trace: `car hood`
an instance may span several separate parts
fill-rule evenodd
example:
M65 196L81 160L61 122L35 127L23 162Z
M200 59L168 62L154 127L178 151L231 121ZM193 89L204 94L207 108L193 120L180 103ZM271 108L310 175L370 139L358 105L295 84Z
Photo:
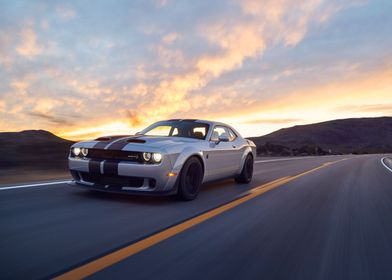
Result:
M136 136L136 140L134 143L133 139L129 140L125 140L130 142L131 143L139 144L152 147L157 147L155 148L183 144L196 143L202 140L197 139L180 137L167 137L147 136ZM139 143L135 142L138 140L145 141L145 143Z
M137 135L135 136L107 136L101 137L93 141L87 141L78 143L74 146L88 147L91 148L95 146L98 142L107 143L109 146L113 141L117 144L113 146L123 147L120 149L124 150L145 151L151 148L154 150L161 149L165 149L169 147L189 144L201 142L202 140L190 138L178 137L165 137L151 136ZM105 146L101 147L99 148L104 148Z

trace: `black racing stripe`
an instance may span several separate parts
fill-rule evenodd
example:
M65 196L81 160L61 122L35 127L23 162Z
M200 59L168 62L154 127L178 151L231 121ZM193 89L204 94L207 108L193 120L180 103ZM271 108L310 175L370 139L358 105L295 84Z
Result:
M128 144L129 144L128 140L130 139L134 139L138 137L132 136L130 137L129 137L122 139L122 140L109 145L108 145L106 149L113 150L121 150Z
M101 173L100 167L101 161L94 160L90 160L89 163L89 172L92 173Z
M113 175L117 176L118 174L118 164L119 162L115 160L105 160L103 166L103 174L108 175Z
M101 141L97 143L91 148L96 148L101 149L105 148L108 144L112 142L113 141Z
M118 174L118 165L119 161L115 160L105 160L103 164L103 174L108 175L113 175L117 176ZM141 136L130 136L128 137L123 137L125 138L115 143L111 143L105 146L106 150L121 150L130 142L126 141L130 139L135 139ZM119 139L118 137L117 140Z
M123 135L119 135L117 136L111 136L107 137L111 140L105 141L100 141L93 146L92 148L101 149L103 149L115 141L121 138L128 137L130 136Z

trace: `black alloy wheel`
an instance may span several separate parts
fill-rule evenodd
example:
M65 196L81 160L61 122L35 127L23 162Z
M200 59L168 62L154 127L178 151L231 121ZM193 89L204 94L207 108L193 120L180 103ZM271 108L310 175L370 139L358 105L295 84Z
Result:
M180 173L178 185L178 190L177 197L182 200L192 200L196 198L200 190L200 187L202 183L203 177L203 168L201 163L199 159L195 157L190 157L185 163Z
M253 156L250 154L248 154L245 160L243 168L240 174L236 177L235 176L235 181L238 183L246 184L250 182L251 182L253 175L253 167L254 163Z

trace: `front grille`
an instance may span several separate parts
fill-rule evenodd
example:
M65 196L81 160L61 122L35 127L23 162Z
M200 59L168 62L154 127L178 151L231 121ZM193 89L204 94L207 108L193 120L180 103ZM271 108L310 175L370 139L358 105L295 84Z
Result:
M119 176L112 176L92 173L80 172L79 173L83 181L96 184L103 185L108 185L114 187L133 187L137 188L142 187L144 182L144 178L142 177Z
M87 158L97 160L107 160L112 159L124 161L142 162L142 153L140 152L128 151L115 150L93 149L89 149L88 152Z

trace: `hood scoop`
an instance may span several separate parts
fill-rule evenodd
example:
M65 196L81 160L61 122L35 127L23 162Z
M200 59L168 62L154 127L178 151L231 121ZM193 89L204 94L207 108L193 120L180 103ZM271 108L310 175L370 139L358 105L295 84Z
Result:
M131 135L116 135L112 136L106 136L100 137L94 140L97 141L109 141L118 139L126 137L128 137Z
M134 139L128 139L127 142L132 143L146 143L146 141L142 139L132 138Z
M97 141L108 141L112 139L109 137L100 137L94 140Z

